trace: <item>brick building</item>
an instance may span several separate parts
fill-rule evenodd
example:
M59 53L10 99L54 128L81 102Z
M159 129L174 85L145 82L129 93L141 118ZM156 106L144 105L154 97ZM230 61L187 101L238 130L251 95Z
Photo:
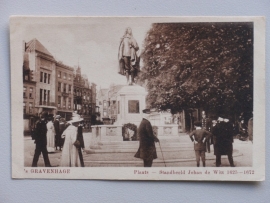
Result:
M57 62L56 65L56 90L56 94L57 114L59 115L69 121L72 116L73 108L73 73L74 69L68 66L67 66L60 62Z
M74 76L74 83L73 81L74 87L73 95L74 101L73 110L78 112L84 119L85 128L90 130L90 127L93 123L93 117L95 110L95 106L96 106L95 102L96 92L96 86L94 83L90 83L88 80L87 76L83 74L81 74L81 68L78 66L75 71Z
M23 60L23 87L24 131L29 132L38 118L41 112L45 111L52 115L58 114L67 120L70 120L73 111L76 110L84 118L86 126L90 128L92 116L94 115L96 103L96 84L89 82L87 77L81 74L81 69L78 67L74 73L74 68L73 68L66 65L61 62L55 60L53 56L36 38L26 43L24 41Z

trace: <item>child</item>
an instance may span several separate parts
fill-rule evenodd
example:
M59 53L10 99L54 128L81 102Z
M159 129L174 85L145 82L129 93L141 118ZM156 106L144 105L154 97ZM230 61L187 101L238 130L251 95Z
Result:
M206 145L207 143L207 149L209 154L210 152L210 139L212 135L210 132L203 129L201 129L201 122L198 121L194 122L194 123L196 130L192 131L189 136L190 136L190 138L194 144L195 156L196 154L197 167L201 166L200 165L200 156L201 158L203 163L203 167L205 167L205 157Z

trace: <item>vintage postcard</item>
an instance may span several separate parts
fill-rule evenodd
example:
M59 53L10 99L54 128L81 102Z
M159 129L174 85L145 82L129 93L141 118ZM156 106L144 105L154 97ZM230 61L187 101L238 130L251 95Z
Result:
M55 17L11 16L10 21L11 102L12 138L12 178L65 179L105 179L128 180L255 181L265 181L265 17Z

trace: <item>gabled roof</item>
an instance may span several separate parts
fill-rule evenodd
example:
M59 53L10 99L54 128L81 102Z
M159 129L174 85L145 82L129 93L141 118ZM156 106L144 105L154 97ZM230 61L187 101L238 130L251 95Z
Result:
M52 54L39 42L35 37L34 39L33 39L26 44L26 51L37 51L43 53L52 57L53 58L54 58Z

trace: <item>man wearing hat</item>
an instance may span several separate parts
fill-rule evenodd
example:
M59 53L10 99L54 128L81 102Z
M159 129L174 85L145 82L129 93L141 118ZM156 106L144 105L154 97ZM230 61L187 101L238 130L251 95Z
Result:
M214 153L216 156L216 165L218 168L221 164L221 156L223 155L227 155L231 167L232 167L236 166L234 164L232 153L233 155L233 127L232 125L227 118L223 118L226 117L222 115L218 117L217 122L217 123L213 128L212 132L214 136Z
M36 140L35 141L36 146L35 153L33 158L32 167L37 167L38 160L41 153L43 154L44 164L45 162L45 167L51 167L48 155L47 146L47 135L46 137L47 131L47 125L46 127L47 122L46 120L47 112L43 112L40 117L40 119L36 124L34 137L32 139Z
M153 159L156 159L157 157L156 149L155 147L155 143L153 142L159 142L159 140L153 133L153 129L151 124L148 119L147 121L148 116L150 113L150 109L144 109L143 112L143 118L138 129L139 141L139 148L135 156L137 158L143 159L144 163L144 167L151 167L152 165Z
M60 127L59 120L61 117L60 115L56 115L55 118L55 120L53 124L54 124L55 134L55 146L56 150L57 150L59 146L59 148L61 151L62 145L60 130Z

